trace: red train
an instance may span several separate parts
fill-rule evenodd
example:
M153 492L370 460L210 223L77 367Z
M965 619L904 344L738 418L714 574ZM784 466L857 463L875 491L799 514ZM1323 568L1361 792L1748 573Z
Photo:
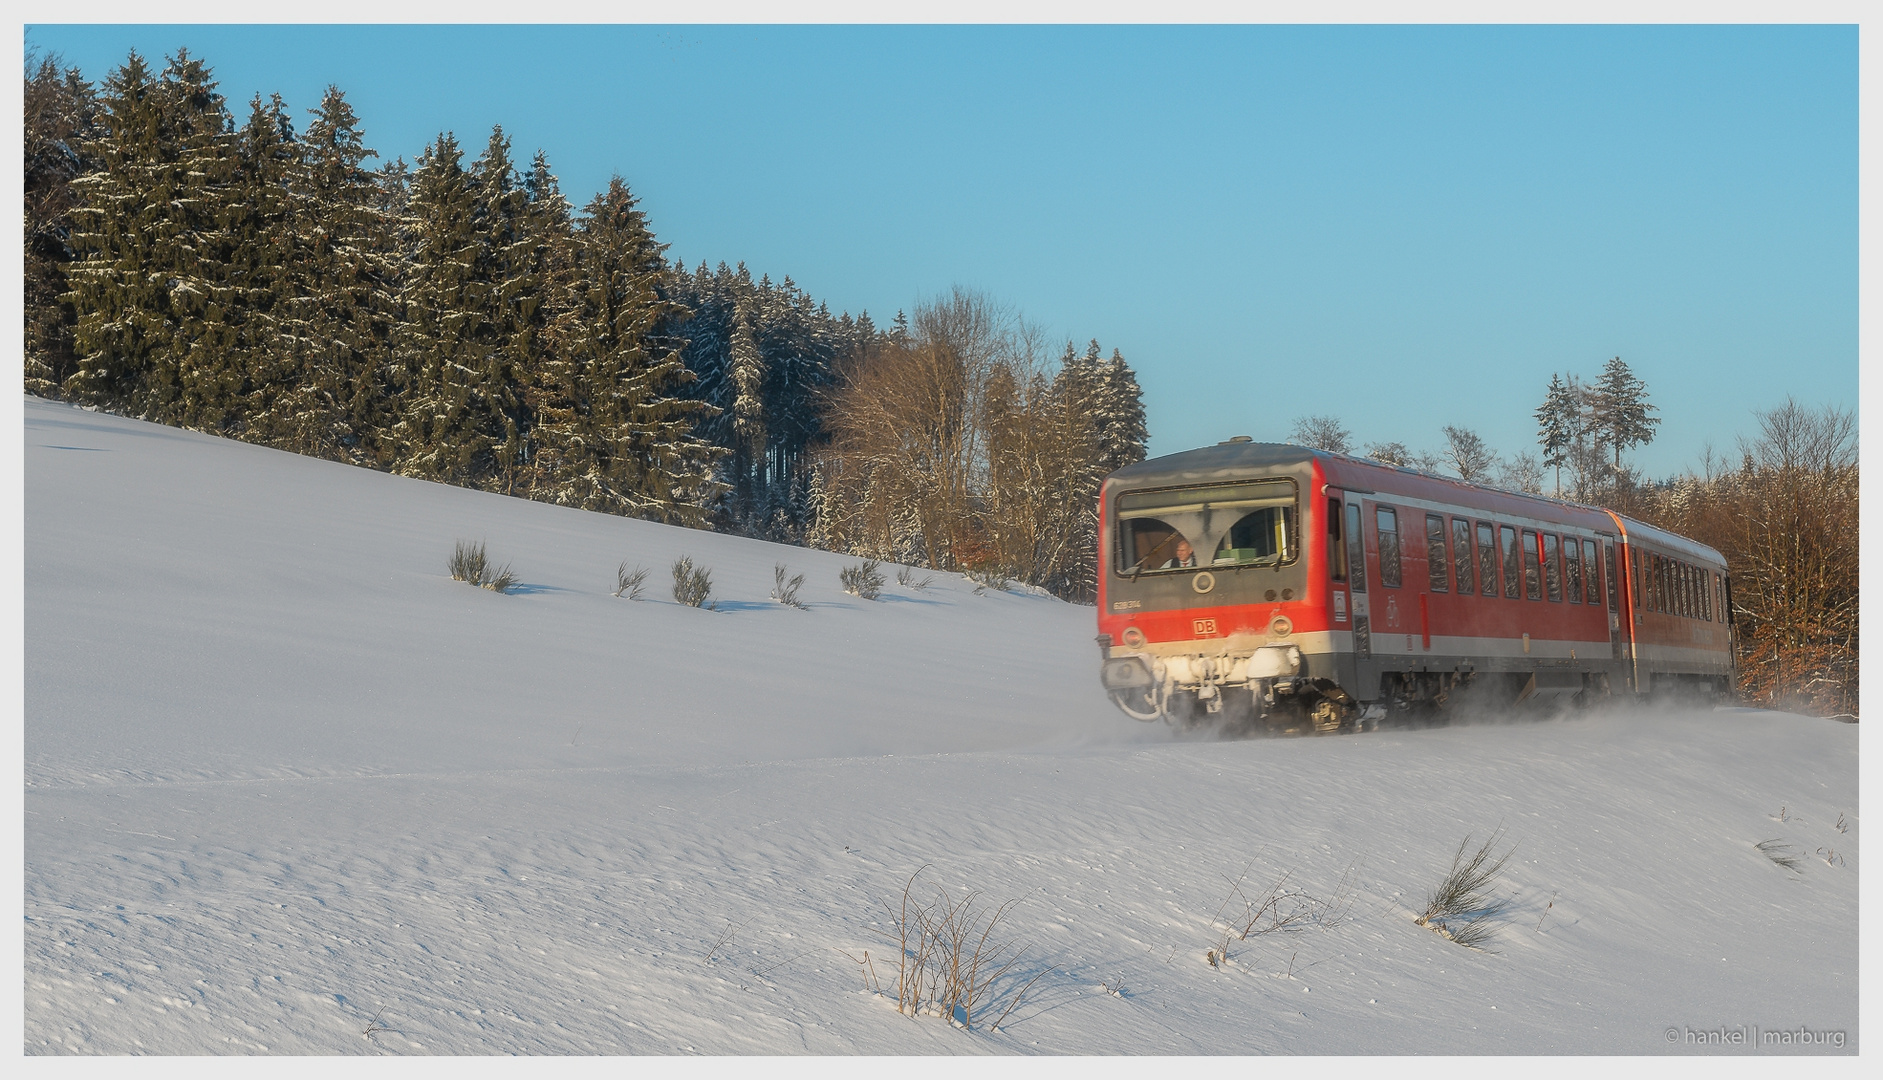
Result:
M1220 715L1227 723L1332 731L1373 724L1388 716L1439 717L1468 701L1494 706L1567 696L1729 694L1735 678L1730 586L1723 558L1711 548L1607 510L1491 488L1334 453L1238 439L1145 462L1113 472L1101 489L1097 600L1102 682L1114 702L1131 717L1188 725Z

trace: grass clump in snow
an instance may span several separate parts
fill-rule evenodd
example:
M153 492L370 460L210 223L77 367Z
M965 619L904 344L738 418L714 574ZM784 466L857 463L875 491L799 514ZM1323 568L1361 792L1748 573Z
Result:
M1795 850L1781 839L1775 838L1758 843L1754 846L1767 858L1775 864L1790 871L1796 872L1801 869L1801 864Z
M1491 890L1507 861L1514 852L1514 845L1500 856L1493 851L1503 838L1504 830L1500 827L1476 850L1467 855L1471 838L1469 834L1460 844L1449 871L1429 895L1426 909L1416 920L1417 925L1428 927L1447 939L1470 948L1483 948L1496 930L1496 919L1506 909L1506 902L1493 896Z
M999 567L990 566L982 568L966 570L962 575L969 581L975 583L976 587L973 591L975 595L985 595L987 589L991 588L999 592L1007 592L1013 584L1007 573Z
M709 569L695 566L689 556L684 556L674 562L672 567L673 581L672 595L677 602L687 606L711 610L716 607L710 600L712 587Z
M775 585L770 595L772 599L786 606L802 610L807 606L798 599L798 591L805 579L802 573L787 578L788 568L784 563L775 564L774 573Z
M1325 930L1335 928L1346 921L1353 905L1357 863L1350 864L1328 896L1317 896L1293 885L1294 871L1285 871L1265 892L1253 897L1241 888L1253 863L1253 858L1238 878L1230 882L1231 890L1212 918L1212 926L1219 929L1205 955L1206 963L1219 968L1230 959L1230 944L1265 935L1293 931L1315 926ZM1228 914L1237 899L1243 903L1243 912Z
M884 904L894 929L889 939L899 947L896 981L898 1011L910 1016L935 1015L972 1032L976 1016L997 1012L988 1030L998 1031L1001 1023L1021 1005L1037 981L1056 968L1041 968L1021 982L1017 968L1030 950L1001 934L1001 921L1017 901L1010 900L988 911L975 890L958 897L939 887L934 902L925 903L916 897L915 883L927 866L918 869L905 884L898 907Z
M878 598L885 583L885 578L879 571L880 563L877 559L865 559L860 563L840 569L840 580L846 592L867 600L874 600Z
M457 541L447 563L451 578L500 593L504 593L514 586L517 579L508 566L494 569L490 565L483 542L473 544Z
M913 568L905 565L898 568L896 584L917 590L926 590L933 582L933 575L927 575L917 578Z
M637 566L632 572L628 568L628 564L625 560L619 564L617 571L617 588L612 595L618 598L625 596L628 600L641 600L648 569Z

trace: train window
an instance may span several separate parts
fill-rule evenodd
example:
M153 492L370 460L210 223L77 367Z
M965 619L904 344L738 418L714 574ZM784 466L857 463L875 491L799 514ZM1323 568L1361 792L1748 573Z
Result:
M1215 562L1280 564L1294 561L1295 484L1284 479L1185 488L1126 492L1117 499L1120 524L1119 573L1132 574L1191 568L1208 561L1204 556L1213 542Z
M1341 500L1330 497L1327 501L1327 559L1331 581L1344 582L1347 576L1346 549L1341 536Z
M1344 534L1347 550L1347 563L1350 568L1350 586L1355 593L1362 593L1367 590L1365 566L1361 528L1361 508L1358 503L1349 502L1345 508Z
M1446 547L1445 523L1443 516L1427 514L1426 521L1427 554L1429 583L1432 592L1449 592L1450 578Z
M1384 507L1376 507L1376 525L1381 584L1385 587L1396 588L1401 586L1401 562L1395 510Z
M1546 533L1542 537L1543 548L1542 553L1545 585L1547 598L1552 602L1562 602L1562 570L1560 561L1559 540L1558 535Z
M1603 544L1605 578L1607 586L1607 608L1612 612L1619 611L1619 599L1618 594L1619 586L1616 570L1616 556L1614 543Z
M1680 615L1689 618L1693 617L1693 600L1691 590L1691 567L1684 563L1677 563L1678 605Z
M1479 591L1484 596L1495 597L1499 594L1497 566L1495 528L1491 523L1478 522L1476 526Z
M1700 585L1702 601L1702 616L1705 621L1715 621L1713 615L1713 597L1712 576L1710 572L1702 568L1700 575Z
M1238 519L1220 541L1212 559L1213 564L1255 564L1271 565L1288 561L1287 543L1291 524L1287 508L1272 506L1254 510Z
M1500 526L1500 535L1505 597L1514 599L1520 596L1522 576L1517 533L1513 526Z
M1455 562L1455 572L1458 593L1462 595L1470 595L1473 591L1475 577L1473 569L1471 524L1467 519L1453 518L1451 522L1452 530L1452 543Z
M1582 567L1581 552L1578 540L1573 537L1565 537L1563 546L1565 590L1569 602L1578 604L1582 602Z
M1196 566L1196 557L1189 541L1173 527L1160 519L1147 517L1128 520L1122 523L1122 540L1120 546L1121 571L1128 573L1147 571L1182 565Z
M1628 564L1631 568L1630 572L1634 605L1637 610L1645 610L1645 571L1643 567L1646 555L1637 548L1630 548L1628 555Z
M1584 539L1581 543L1585 568L1585 602L1592 605L1600 603L1600 576L1598 572L1598 553L1596 540Z
M1525 594L1530 600L1540 600L1542 596L1542 576L1539 558L1540 542L1536 530L1524 530L1523 543L1523 566Z

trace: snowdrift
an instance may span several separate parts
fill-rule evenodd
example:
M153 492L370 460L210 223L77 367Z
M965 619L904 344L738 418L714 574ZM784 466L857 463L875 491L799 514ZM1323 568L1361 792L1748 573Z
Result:
M1092 611L1026 592L984 594L954 574L868 602L840 591L845 557L556 508L368 472L28 398L25 409L25 1050L30 1053L1852 1053L1857 1045L1857 728L1756 710L1621 714L1343 737L1219 742L1138 724L1115 712L1098 689ZM917 902L978 892L983 912L1012 899L996 935L1024 955L989 992L1005 1002L1032 983L999 1030L897 1013L894 907L918 869ZM1515 851L1493 889L1502 905L1487 950L1465 949L1413 923L1462 840L1501 829ZM522 582L505 596L449 580L444 563L457 540L479 541ZM711 571L718 611L670 600L667 567L683 554ZM1272 894L1304 914L1243 938L1225 931ZM778 562L806 575L801 611L768 600ZM650 569L644 601L612 597L620 561Z

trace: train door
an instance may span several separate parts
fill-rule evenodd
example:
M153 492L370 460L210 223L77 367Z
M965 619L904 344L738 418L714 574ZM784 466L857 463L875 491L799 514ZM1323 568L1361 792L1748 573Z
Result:
M1621 665L1624 679L1630 688L1639 693L1638 672L1635 663L1633 605L1634 583L1631 577L1634 554L1633 549L1619 548L1613 540L1605 536L1603 542L1608 580L1607 591L1614 660Z
M1349 493L1344 501L1343 532L1354 645L1354 654L1357 660L1370 659L1370 615L1368 601L1366 564L1361 524L1361 506Z

